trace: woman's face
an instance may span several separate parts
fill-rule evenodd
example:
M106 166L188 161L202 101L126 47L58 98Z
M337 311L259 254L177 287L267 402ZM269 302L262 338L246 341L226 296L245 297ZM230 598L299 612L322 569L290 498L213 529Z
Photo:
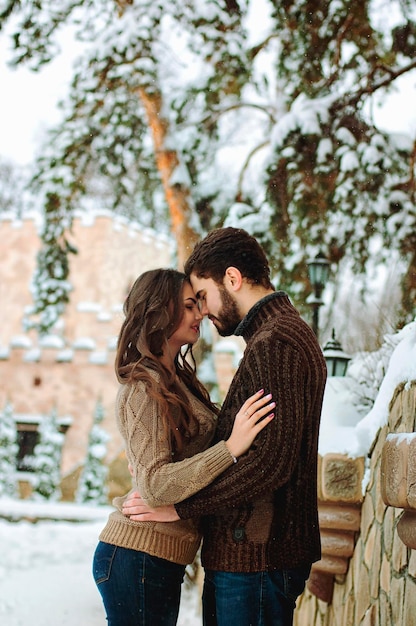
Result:
M183 317L179 326L169 338L168 343L175 355L183 345L193 344L199 339L200 324L203 318L202 314L200 312L194 292L190 284L185 280L183 288L182 295L184 303L184 312Z

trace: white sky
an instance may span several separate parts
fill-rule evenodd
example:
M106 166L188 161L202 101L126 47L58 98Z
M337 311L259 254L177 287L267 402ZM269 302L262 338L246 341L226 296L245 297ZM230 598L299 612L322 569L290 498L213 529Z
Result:
M61 114L57 107L57 103L66 96L73 73L72 66L81 49L80 44L76 44L69 33L62 37L63 53L37 73L22 67L11 69L6 62L11 59L10 48L10 41L4 35L0 36L0 81L2 96L0 103L0 155L8 158L24 166L32 161L36 150L42 142L42 137L46 129L53 126L61 120Z

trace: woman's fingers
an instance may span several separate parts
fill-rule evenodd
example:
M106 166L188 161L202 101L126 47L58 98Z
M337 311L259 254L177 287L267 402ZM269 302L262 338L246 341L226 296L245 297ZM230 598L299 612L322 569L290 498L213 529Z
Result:
M128 514L131 509L136 509L136 507L144 505L144 501L143 501L139 492L135 491L129 494L124 501L122 506L122 510L124 514Z
M254 433L258 434L274 417L275 416L274 412L267 414L263 419L258 418L253 426L253 433Z
M151 514L155 513L155 510L144 503L143 500L133 499L128 506L123 506L122 510L123 514L129 516L136 515Z
M270 393L253 402L253 396L249 399L252 401L248 408L244 409L244 405L235 418L240 420L242 424L246 421L248 429L255 435L259 433L270 421L274 416L274 412L272 412L276 405L275 401L270 401L272 397Z
M147 507L145 507L143 502L139 500L131 500L128 505L123 505L122 510L123 514L128 515L129 515L136 512L140 510L141 511L145 509Z
M254 420L256 423L259 420L275 408L276 404L273 400L272 402L270 402L266 405L258 408L250 415L250 419Z
M246 410L251 407L252 404L258 401L260 401L264 400L264 389L261 389L247 399L244 403L241 408L241 410Z
M148 506L141 500L141 504L123 509L123 514L129 517L130 520L135 521L144 521L167 522L176 521L180 519L175 509L174 505L167 505L155 508Z
M238 415L243 419L248 418L254 416L258 419L266 414L266 412L275 406L275 403L271 402L272 396L271 394L267 394L260 398L254 400L254 396L250 397L249 400L244 403L240 410Z
M262 407L269 402L272 397L271 393L264 395L264 391L263 389L249 397L244 403L239 411L245 414L253 414L257 410Z
M260 390L246 401L236 415L232 432L226 444L232 456L237 458L242 454L247 451L257 435L274 417L274 413L270 413L276 405L272 398L271 394L264 395L264 390Z

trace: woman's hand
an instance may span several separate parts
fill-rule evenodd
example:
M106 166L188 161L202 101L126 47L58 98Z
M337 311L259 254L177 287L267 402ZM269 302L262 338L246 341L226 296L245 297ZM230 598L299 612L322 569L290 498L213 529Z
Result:
M226 443L231 455L236 458L248 450L258 433L270 423L274 416L270 411L275 407L275 402L270 402L272 394L263 395L265 390L261 390L247 399L236 416L232 432Z
M168 522L176 521L180 519L175 509L174 505L167 505L155 508L148 506L143 500L137 491L129 494L123 504L122 509L122 513L128 517L133 521L145 521Z

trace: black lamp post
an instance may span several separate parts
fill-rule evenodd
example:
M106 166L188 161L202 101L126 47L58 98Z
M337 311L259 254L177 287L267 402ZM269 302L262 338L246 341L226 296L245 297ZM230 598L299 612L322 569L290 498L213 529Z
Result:
M307 301L312 307L313 313L312 324L312 328L317 338L319 337L319 307L323 304L322 297L322 293L328 279L329 275L330 264L323 253L319 252L315 258L311 259L307 262L308 268L309 278L314 291L315 292L308 297Z
M335 331L333 328L332 333L332 338L324 345L323 353L327 366L328 376L345 376L348 364L351 359L349 355L344 352L340 343L335 336Z

